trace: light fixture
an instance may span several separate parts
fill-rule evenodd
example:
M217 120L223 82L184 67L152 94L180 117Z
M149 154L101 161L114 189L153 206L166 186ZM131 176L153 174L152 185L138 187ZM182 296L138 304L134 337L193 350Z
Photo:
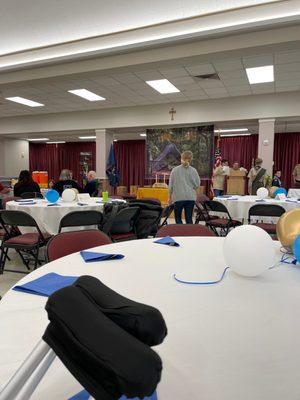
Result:
M37 142L40 141L49 141L49 138L29 138L31 139L26 139L31 142L32 140L32 142L37 141Z
M260 83L273 82L274 80L274 67L273 65L269 65L267 66L250 68L246 68L246 71L248 78L250 84L256 84Z
M140 133L141 138L142 137L146 137L148 135L145 133Z
M17 97L7 97L6 100L12 101L17 103L31 107L41 107L45 105L25 98L16 96Z
M47 142L47 144L63 144L67 142L64 141L51 141Z
M232 134L220 135L220 137L228 137L243 136L251 136L251 133L242 133L238 134Z
M165 79L159 79L161 80L156 80L146 81L147 84L157 91L162 94L173 93L180 92L180 90L173 85L169 80Z
M218 129L214 130L214 133L218 133L233 132L248 132L248 128L235 128L231 129Z
M114 139L113 142L117 142L117 139Z
M78 139L85 140L92 139L96 139L96 136L81 136L77 138L80 138Z
M106 99L86 89L77 89L75 90L68 90L68 92L83 98L89 101L101 101L106 100Z

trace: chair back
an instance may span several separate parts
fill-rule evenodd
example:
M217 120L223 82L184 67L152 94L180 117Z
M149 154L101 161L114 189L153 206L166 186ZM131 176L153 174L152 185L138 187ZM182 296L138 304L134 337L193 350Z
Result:
M130 207L122 209L114 216L113 222L109 231L109 234L120 234L134 232L137 219L140 211L140 207Z
M46 250L47 261L50 262L70 254L91 248L98 246L106 245L112 243L111 239L105 234L98 230L88 230L86 231L78 231L66 232L60 233L55 236L48 242Z
M202 205L206 202L210 200L209 197L204 194L197 194L197 196L196 203L200 203Z
M208 228L202 225L196 224L169 224L171 225L162 226L157 233L156 237L175 236L173 237L180 236L202 236L215 237L216 235Z
M208 212L212 211L215 212L219 212L227 214L228 217L231 221L231 217L228 210L226 206L220 202L213 200L209 200L204 203L204 206L207 211Z
M45 197L41 194L43 193L37 192L24 192L26 193L22 193L21 196L22 199L30 199L37 198L42 199Z
M34 218L30 215L23 211L7 210L2 210L0 213L1 222L6 232L10 237L15 236L21 234L18 228L21 227L34 227L37 231L41 239L45 238L44 237L37 223Z
M248 217L248 221L250 224L251 217L281 217L286 211L282 206L273 204L257 204L252 206L249 210Z
M74 211L67 214L61 219L59 227L59 233L61 232L62 228L69 227L90 226L95 225L100 227L102 223L103 219L103 215L101 212L93 210L83 210L81 211Z
M21 197L15 196L8 196L10 197L6 197L2 199L2 204L4 211L6 208L6 204L11 201L15 201L21 199Z

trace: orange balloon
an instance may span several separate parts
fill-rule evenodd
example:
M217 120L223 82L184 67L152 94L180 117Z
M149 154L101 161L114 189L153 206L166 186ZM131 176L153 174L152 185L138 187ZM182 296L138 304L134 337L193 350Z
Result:
M296 208L283 214L280 218L276 226L277 234L278 239L285 248L291 249L294 241L296 237L300 234L300 208Z

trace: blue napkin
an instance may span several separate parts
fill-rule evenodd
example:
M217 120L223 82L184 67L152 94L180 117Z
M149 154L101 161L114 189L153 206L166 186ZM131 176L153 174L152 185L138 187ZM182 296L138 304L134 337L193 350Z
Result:
M102 253L86 251L81 251L80 253L85 262L93 262L111 260L115 260L124 258L124 255L120 254L114 254Z
M88 400L90 396L88 392L85 389L77 394L71 397L69 400ZM155 391L150 397L144 397L143 400L156 400L158 399ZM133 399L129 399L124 395L118 400L138 400L140 399L136 397Z
M178 247L180 246L179 243L178 243L172 238L168 236L166 237L164 237L155 241L154 243L162 244L171 246Z
M44 296L48 297L49 296L56 291L60 289L73 284L78 277L72 276L64 276L54 273L49 273L40 277L27 283L13 287L13 290L27 293L37 295Z

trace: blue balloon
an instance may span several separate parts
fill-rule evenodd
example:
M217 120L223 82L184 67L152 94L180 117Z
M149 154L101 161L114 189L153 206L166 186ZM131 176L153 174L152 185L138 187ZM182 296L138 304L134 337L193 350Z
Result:
M58 200L60 196L59 197L59 193L55 190L51 189L49 190L48 190L45 196L48 202L51 203L56 203Z
M293 249L294 255L298 263L300 263L300 235L298 235L295 240L293 244Z
M284 194L286 197L287 193L287 192L285 188L278 188L274 193L275 198L278 194Z

